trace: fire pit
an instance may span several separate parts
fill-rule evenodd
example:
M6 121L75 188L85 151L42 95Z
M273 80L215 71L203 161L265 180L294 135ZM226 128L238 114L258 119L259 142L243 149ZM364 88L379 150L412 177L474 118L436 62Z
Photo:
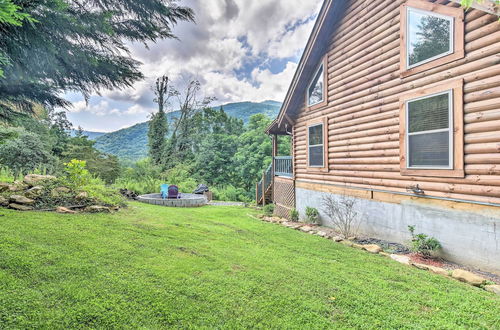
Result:
M205 196L196 194L192 194L182 193L181 198L175 199L162 199L161 194L150 194L138 196L137 200L141 202L156 205L171 207L198 207L203 206L207 204L207 200Z

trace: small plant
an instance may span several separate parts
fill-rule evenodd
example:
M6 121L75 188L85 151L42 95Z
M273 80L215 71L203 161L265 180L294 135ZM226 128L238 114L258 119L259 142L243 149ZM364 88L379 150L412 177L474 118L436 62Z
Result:
M300 221L299 220L299 216L300 216L298 211L296 209L292 209L290 212L290 217L291 221L296 222Z
M439 241L435 238L422 233L418 234L415 234L415 226L408 226L408 230L411 232L412 238L410 249L415 253L419 253L426 257L430 257L433 252L441 248L442 246Z
M66 178L67 184L73 188L79 188L86 185L91 181L92 177L90 173L86 168L86 161L78 160L74 159L69 162L64 164L65 166Z
M350 196L343 195L338 198L328 195L323 198L323 209L331 221L334 225L335 229L339 231L345 238L355 236L359 225L359 214L356 208L356 200Z
M266 216L272 216L274 212L274 208L275 208L274 204L268 204L263 207L263 211Z
M319 213L317 209L312 207L306 207L306 222L312 224L319 224Z

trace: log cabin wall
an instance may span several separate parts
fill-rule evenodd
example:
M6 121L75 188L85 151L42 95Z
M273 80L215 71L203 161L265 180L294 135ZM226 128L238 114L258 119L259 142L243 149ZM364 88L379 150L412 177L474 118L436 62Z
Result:
M402 193L407 193L407 188L416 184L429 196L487 203L500 204L500 25L497 17L475 9L468 10L465 15L465 57L403 78L400 71L400 7L406 1L368 0L349 0L345 13L331 39L327 59L327 105L317 110L302 108L294 124L294 167L297 184L330 184ZM400 95L416 89L456 81L457 77L463 79L464 161L465 177L456 178L402 175L400 167ZM326 118L328 135L328 165L325 171L313 171L307 167L307 124L321 118ZM456 3L439 0L435 3L458 8Z

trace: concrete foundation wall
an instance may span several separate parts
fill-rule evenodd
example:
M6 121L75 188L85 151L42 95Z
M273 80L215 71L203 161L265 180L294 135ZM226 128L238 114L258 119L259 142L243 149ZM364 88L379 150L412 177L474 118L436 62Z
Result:
M359 230L360 235L402 243L408 243L411 236L408 231L408 225L416 225L416 233L425 233L438 239L443 246L442 255L445 259L456 262L477 267L484 270L500 274L500 210L486 213L472 211L474 209L471 204L471 211L464 210L455 210L449 207L440 207L411 200L394 203L384 202L359 198L355 198L357 208L361 214ZM301 216L305 215L306 206L317 208L320 213L323 225L332 227L323 210L322 201L324 195L330 195L337 199L339 195L300 188L296 188L296 206Z

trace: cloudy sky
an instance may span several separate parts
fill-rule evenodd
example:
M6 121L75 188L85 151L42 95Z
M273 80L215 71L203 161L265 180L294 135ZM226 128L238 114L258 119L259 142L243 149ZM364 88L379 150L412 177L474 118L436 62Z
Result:
M101 96L94 95L87 105L81 95L71 94L65 95L74 105L68 116L75 126L82 126L85 130L98 131L112 131L145 121L155 109L151 88L156 77L166 73L179 86L190 78L198 79L202 83L204 94L218 98L213 104L247 101L283 100L321 5L321 1L283 0L184 0L180 3L194 9L196 16L196 23L181 23L173 30L180 40L165 40L149 46L149 50L141 44L131 44L132 56L143 63L141 69L147 78L135 84L133 88L119 91L101 91Z

